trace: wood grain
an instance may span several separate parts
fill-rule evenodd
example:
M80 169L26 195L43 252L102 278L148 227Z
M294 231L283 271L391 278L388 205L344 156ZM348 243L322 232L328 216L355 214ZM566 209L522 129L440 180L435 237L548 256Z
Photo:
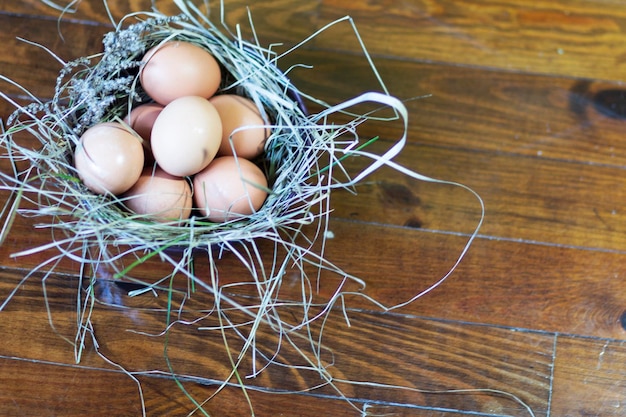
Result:
M37 415L48 416L117 415L122 416L141 415L141 403L137 401L139 393L138 388L131 379L118 372L99 371L81 367L71 367L35 361L27 361L8 358L0 358L0 381L3 387L0 397L0 406L4 416L17 416L30 415L34 410L38 410ZM103 386L116 387L115 395L110 395L106 404L100 400ZM42 383L42 376L52 377L47 383Z
M409 129L407 140L412 143L525 156L540 160L553 159L590 164L623 166L626 151L623 147L624 111L620 106L621 83L597 80L514 73L492 69L417 62L375 56L374 64L390 93L404 100L409 112ZM313 65L313 69L295 70L289 75L303 91L334 104L377 87L377 82L367 60L361 56L325 50L301 49L279 61L286 68L297 63ZM391 140L400 137L402 124L398 123L380 123L369 121L359 129L363 137L372 137L385 132Z
M517 0L495 1L388 1L364 4L345 0L324 0L319 19L329 21L348 14L356 21L360 35L370 51L377 55L387 55L432 62L442 62L483 67L493 67L507 71L538 73L610 80L623 80L625 36L622 29L626 18L626 8L619 3L585 0L573 3L563 0L548 0L529 3ZM319 47L353 52L359 49L351 26L343 25L319 43Z
M509 242L496 239L480 239L475 242L466 258L445 284L401 311L432 317L446 317L474 322L602 337L623 338L624 330L619 322L626 303L620 278L624 255L567 248ZM465 242L465 238L415 232L410 229L396 229L391 232L380 226L348 225L337 221L332 227L336 237L328 245L327 257L344 267L346 271L364 279L367 284L366 293L389 305L400 303L432 284L447 271ZM375 236L379 246L373 247L357 243L367 240L370 236ZM352 253L350 259L343 260L341 253ZM366 306L364 302L357 299L353 303ZM433 263L433 259L441 259L443 263ZM376 268L369 267L369 262L375 262Z
M27 361L10 358L0 358L0 381L4 388L0 394L0 406L5 417L29 415L36 408L38 416L129 416L141 415L145 411L145 416L185 415L194 411L193 403L188 396L192 396L198 401L205 399L214 389L203 384L187 382L183 384L185 393L171 378L139 376L136 381L121 372L77 366L69 366L37 361ZM296 401L301 408L298 415L305 417L319 416L331 409L336 416L359 416L361 404L356 403L354 408L342 400L324 398L319 396L282 393L266 394L252 390L247 393L251 401L251 406L256 416L275 417L277 409L290 410ZM234 417L248 414L247 401L240 389L227 387L219 395L204 405L205 411L211 415ZM415 409L396 405L391 407L397 412ZM271 401L263 401L264 396L270 395ZM32 391L33 386L37 386L36 392ZM42 383L42 378L48 382Z
M445 394L444 390L482 387L501 390L520 397L541 415L546 408L549 389L548 382L553 352L553 336L421 319L398 315L379 315L354 311L349 313L351 326L347 327L338 311L332 315L323 334L323 345L332 351L332 357L324 354L321 359L333 362L329 370L335 379L360 381L375 381L382 384L406 386L419 391L389 390L337 383L348 398L365 398L378 402L397 402L421 407L454 409L487 413L493 406L522 416L523 409L508 397L491 393ZM62 337L73 339L75 328L73 306L77 287L75 277L61 277L48 279L48 307L56 332L51 331L39 284L34 279L24 284L19 296L2 311L7 324L2 330L7 340L0 345L0 356L25 358L30 367L34 361L73 365L73 350L68 343L64 349L48 351L47 347L62 341ZM98 353L130 372L159 372L165 376L170 372L163 356L164 337L152 337L134 332L158 333L164 329L165 299L145 295L143 308L129 310L124 296L118 288L118 296L110 299L116 302L108 308L97 307L92 316L93 331L98 343ZM167 354L175 372L201 383L211 385L228 377L229 367L220 335L200 330L216 321L209 317L190 326L176 326L171 329L167 341ZM284 391L312 387L321 382L315 372L293 370L286 373L282 367L271 366L258 377L247 382L253 387L268 387ZM114 372L116 368L103 361L89 341L80 366ZM275 335L260 328L257 338L257 349L272 352ZM296 353L284 346L278 359L287 363L305 365ZM6 293L16 286L19 275L2 273L2 289ZM337 393L328 387L313 391L336 397ZM241 372L250 372L248 360L243 362ZM431 394L420 390L439 391Z
M365 289L349 281L342 288L356 293L344 298L349 325L337 303L324 328L322 360L353 407L329 386L295 394L322 381L315 372L272 365L247 383L254 389L247 391L257 416L365 416L385 414L404 416L528 416L528 411L508 394L527 402L537 416L623 415L626 294L623 290L625 245L624 190L626 95L623 88L625 5L610 0L550 1L386 1L376 2L271 0L257 3L226 0L225 21L251 40L248 5L259 41L283 52L335 19L351 14L389 92L405 101L409 113L407 145L395 161L426 175L469 185L483 197L486 209L485 223L462 263L444 284L404 308L385 313L365 297L373 297L389 307L405 301L436 282L452 266L480 218L476 198L459 188L412 180L384 167L349 192L334 192L325 258L365 281ZM10 254L50 242L51 235L35 227L38 220L19 217L0 251L0 300L14 296L0 312L0 415L142 415L138 385L112 361L133 372L140 382L148 416L189 414L194 405L173 379L165 353L187 394L202 402L218 390L215 382L228 377L230 367L222 335L204 329L217 323L215 314L206 316L216 299L201 286L191 294L184 276L175 276L171 314L165 290L130 298L131 278L154 279L167 275L169 266L152 259L118 282L111 265L102 265L95 275L93 320L78 365L71 342L77 333L76 300L88 286L80 284L78 264L64 260L48 278L38 272L18 284L54 251L14 259ZM51 96L60 64L45 50L16 39L21 37L49 48L64 61L101 51L101 36L113 27L101 0L82 1L75 12L63 15L37 0L0 0L0 39L5 51L0 58L0 72L43 99ZM382 90L347 21L329 29L277 62L283 70L302 63L312 67L291 70L290 77L300 89L332 104L371 90ZM227 286L251 277L234 255L225 252L217 262L225 295L252 306L257 299L252 286ZM211 416L252 415L240 387L227 387L204 406ZM362 138L381 137L369 150L382 152L401 136L401 123L369 121L358 128ZM342 283L343 276L324 271L313 285L312 301L326 303ZM288 268L276 299L289 302L301 298L301 275ZM114 20L151 6L148 0L107 1ZM276 331L261 325L255 338L259 352L274 352L278 342ZM284 342L276 359L292 366L307 363L298 350ZM26 92L3 80L0 90L12 100L27 102ZM341 383L345 379L406 386L404 390ZM286 305L278 309L285 320L295 323L303 311ZM210 277L206 259L199 257L194 262L199 279ZM243 376L264 363L247 357L240 366ZM362 157L343 161L353 174L367 163ZM268 266L273 254L272 244L257 242ZM242 339L229 332L230 353L238 353ZM178 12L173 2L158 0L156 6L169 13ZM12 112L12 104L1 101L0 116L3 120ZM162 332L176 317L190 324L175 324L165 337ZM212 18L219 17L219 2L210 2ZM247 318L231 312L228 317L242 324ZM312 352L294 333L301 352ZM425 392L468 388L466 393ZM317 336L320 321L310 329ZM321 108L308 102L313 113Z
M624 254L493 239L477 239L465 260L443 286L402 310L407 313L521 328L602 337L621 337L624 331L619 321L626 303L620 280ZM383 226L336 220L330 226L336 238L328 241L325 256L347 272L364 280L367 286L364 293L389 306L401 303L429 287L447 272L467 241L467 237L422 231L411 228L387 228ZM226 254L218 263L223 284L251 278L237 258ZM167 274L169 266L155 261L148 263L132 274L150 283ZM328 300L340 284L342 276L325 273L320 284L319 301ZM289 285L282 286L281 297L286 300L300 299L300 276L289 272ZM21 264L23 268L40 257L13 259L5 262L15 268ZM209 277L206 261L201 258L195 263L197 276ZM374 308L372 304L360 297L352 297L349 307ZM67 263L59 272L77 272L77 264ZM272 246L259 243L261 251L270 251ZM359 290L357 285L346 285L345 290ZM184 279L178 284L181 290L188 288ZM366 243L373 239L377 242L376 246ZM481 259L489 259L487 268ZM101 273L105 279L112 275Z
M623 402L626 397L626 370L625 363L626 350L623 340L600 340L592 341L568 337L559 340L554 370L556 379L565 381L554 388L552 406L552 415L594 415L601 409L604 416L624 416Z

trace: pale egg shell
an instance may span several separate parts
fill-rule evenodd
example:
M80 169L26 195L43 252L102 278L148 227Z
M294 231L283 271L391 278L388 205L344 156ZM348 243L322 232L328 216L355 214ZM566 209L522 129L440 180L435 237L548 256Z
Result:
M123 196L124 205L135 214L148 215L151 219L161 222L178 221L189 218L193 203L191 187L186 179L170 175L158 167L146 167L137 181Z
M86 130L81 137L74 154L74 164L81 180L93 192L99 194L111 193L117 195L127 191L138 179L142 171L144 163L144 152L139 139L119 123L111 122L98 124Z
M153 155L158 165L169 174L180 177L193 175L206 167L214 158L219 148L222 135L222 127L218 112L212 104L205 98L194 96L187 96L173 101L161 111L154 124L151 136L151 146Z
M153 125L164 106L157 103L148 103L134 107L131 111L123 120L127 124L143 139L143 145L145 154L146 162L153 162L150 140Z
M209 99L217 90L221 82L221 69L216 59L206 50L189 42L169 41L154 47L147 52L142 61L145 63L140 73L140 83L148 95L159 104L166 105L178 98L186 96L200 96Z
M223 129L222 139L218 155L234 155L248 159L253 159L260 155L263 151L265 142L269 134L269 130L265 127L265 123L257 107L253 101L247 98L230 94L224 94L212 97L209 101L215 106L221 118Z
M206 217L211 221L219 223L238 219L249 216L259 210L267 197L267 180L261 169L248 160L231 156L222 156L214 159L210 165L195 176L193 181L194 189L194 203L202 215Z

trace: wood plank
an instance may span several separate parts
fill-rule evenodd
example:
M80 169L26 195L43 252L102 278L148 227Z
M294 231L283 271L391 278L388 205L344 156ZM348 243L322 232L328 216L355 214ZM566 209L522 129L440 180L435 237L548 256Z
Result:
M506 72L482 68L472 68L376 57L374 61L376 68L391 94L405 101L409 115L408 141L412 143L514 154L542 159L555 159L591 164L624 166L626 151L623 139L624 121L623 104L623 87L620 83ZM291 80L303 91L334 105L370 90L380 90L369 65L362 55L343 54L325 50L301 49L284 58L281 64L286 68L297 63L314 65L314 69L298 69L290 73ZM401 136L402 123L386 123L369 121L359 127L360 134L367 138L383 134L388 138L396 138ZM319 108L311 105L313 112Z
M626 346L624 340L591 340L572 337L559 337L556 352L554 375L556 381L560 381L554 388L551 411L552 415L565 415L573 417L593 415L612 416L623 416L624 399L626 398Z
M484 388L501 390L516 395L531 406L538 415L546 415L553 342L552 335L522 332L483 326L470 326L398 315L379 315L368 313L350 312L351 327L346 327L341 314L333 314L325 325L323 345L333 353L324 353L321 359L332 367L327 368L334 378L406 386L419 390L477 389ZM51 331L38 284L34 281L26 283L18 295L2 313L2 331L6 336L0 344L0 355L69 364L73 362L71 348L60 336L72 337L72 312L77 284L71 277L55 277L48 280L48 298L57 333ZM167 373L168 368L163 358L165 338L142 335L135 332L159 333L164 327L164 299L147 295L143 301L149 303L143 308L127 309L125 296L110 298L118 304L107 307L97 305L92 320L100 352L129 371L138 372L158 370ZM216 323L214 318L208 317L195 324L174 326L169 333L167 352L174 370L179 374L191 376L198 382L221 380L227 376L229 368L221 336L201 328ZM486 412L496 407L511 415L524 415L525 409L508 397L491 393L467 393L463 395L414 391L390 390L338 383L348 398L406 404L428 408ZM287 370L279 366L271 366L248 384L282 390L302 389L320 383L318 372ZM276 342L274 334L259 328L257 348L271 352ZM291 365L306 363L286 343L277 359ZM89 367L111 368L90 348L85 351L82 364ZM5 293L20 277L5 271L0 282ZM195 315L192 303L182 318L187 319ZM336 397L334 390L320 388L320 393ZM244 361L241 372L250 372L250 362Z
M71 367L0 358L0 383L3 388L0 392L0 412L4 417L29 415L48 416L82 416L86 415L101 416L134 416L141 415L141 406L138 388L130 378L122 373ZM111 395L106 395L107 401L102 401L102 394L110 390ZM172 396L172 402L176 401Z
M485 202L486 214L481 234L492 237L612 250L626 250L625 218L619 203L626 198L622 177L625 170L621 167L587 165L488 152L482 153L436 147L408 145L394 162L431 177L465 184L477 192ZM465 190L438 184L421 183L390 169L382 169L364 180L355 195L342 191L334 193L334 218L349 218L366 222L423 227L427 229L469 233L477 223L480 208L476 199ZM358 172L370 162L365 158L348 158L343 162L350 172ZM373 153L381 154L392 145L384 140L368 148Z
M43 46L51 51L60 59L66 62L82 56L92 55L101 51L101 38L109 29L99 26L72 25L72 31L65 34L73 40L67 43L57 35L57 21L41 19L36 20L38 24L33 24L30 17L0 14L0 40L6 49L13 52L4 54L0 58L0 74L11 79L39 98L48 98L53 96L55 83L62 65L45 50L17 38L22 38ZM1 86L3 93L17 95L25 95L19 89L2 80Z
M593 336L623 338L625 333L619 321L626 304L621 277L624 254L596 252L572 248L525 244L495 239L478 239L456 271L443 285L400 311L430 317L442 317L457 320ZM392 229L371 225L345 223L337 221L330 225L336 237L327 243L327 257L350 273L362 278L367 284L365 292L388 306L401 303L436 282L449 268L465 242L465 238L422 233L409 229ZM323 281L322 289L335 288L336 284L330 279ZM348 305L367 306L363 300L354 299Z
M494 1L413 1L409 2L392 0L373 3L356 2L347 0L324 0L319 20L328 21L350 14L355 21L364 42L372 54L400 57L431 62L442 62L485 67L493 67L509 71L540 73L609 80L623 80L626 38L622 30L626 20L626 9L624 5L608 1L582 0L573 3L566 0L548 0L529 2L518 0ZM359 49L352 30L348 25L343 25L318 42L319 47L352 52Z
M406 364L401 366L411 367L410 375L422 382L413 385L420 389L448 390L452 387L503 387L506 392L516 394L518 388L525 386L531 392L520 392L519 397L530 405L537 415L546 414L547 399L543 390L551 385L548 376L551 360L543 355L549 355L552 339L551 335L523 335L521 339L527 354L533 356L526 364L534 369L527 376L523 370L524 364L509 362L516 354L502 356L503 352L488 352L495 347L487 342L491 347L477 354L473 353L475 349L481 351L475 344L495 337L499 340L497 344L510 352L518 351L516 338L506 329L503 334L496 328L483 329L471 326L458 327L454 324L415 321L417 329L411 324L416 319L395 315L384 315L377 317L366 315L350 314L352 330L342 336L338 333L335 339L335 333L339 328L330 328L326 336L331 346L344 346L336 348L336 365L340 370L343 363L356 360L359 368L370 367L373 380L391 384L402 381L402 376L398 374L397 361ZM496 398L484 399L485 403L480 407L481 398L471 396L463 400L464 405L476 402L476 407L470 405L455 409L461 411L499 412L504 414L525 415L525 409L514 403L503 401L496 405ZM456 400L434 397L425 392L424 399L427 406L444 409L452 406ZM490 371L486 373L475 366L480 362L500 361L499 357L505 362L489 367ZM403 334L402 341L389 338L389 329L394 329ZM351 367L345 374L356 380L361 377L357 369ZM354 351L350 337L369 351ZM454 371L447 375L444 369L457 368L464 376L457 380ZM368 358L370 349L383 353L383 357ZM389 393L389 400L403 398L404 393ZM365 398L369 396L357 392L356 397ZM468 383L476 378L484 382ZM376 396L386 394L377 391ZM370 340L377 340L374 345Z
M30 415L47 416L138 416L142 415L142 401L146 416L183 415L193 412L195 408L188 395L199 401L204 401L214 388L197 383L181 381L186 393L170 378L139 375L136 382L122 372L96 369L80 366L70 366L34 361L0 358L0 379L3 389L0 393L0 412L7 417ZM338 416L361 416L360 412L348 405L346 401L305 395L282 393L265 393L253 390L248 393L255 416L273 416L283 411L292 409L292 403L297 402L301 407L297 415L304 417L315 417L330 412ZM204 410L212 416L237 417L251 414L250 407L240 388L227 387L216 397L204 405ZM394 406L395 411L404 411L406 407ZM32 392L32 386L37 386L36 394Z
M224 0L222 9L221 0L212 1L195 0L190 3L195 4L201 12L211 17L212 22L219 25L224 22L234 34L238 25L244 39L253 40L253 30L263 40L263 44L284 43L291 45L305 38L315 31L320 0L295 3L291 0L272 0L254 4L245 0ZM63 12L47 5L39 0L28 0L17 2L9 0L0 0L0 10L6 14L14 14L27 19L38 18L46 27L49 21L54 24L54 29L50 34L60 34L69 42L76 42L72 33L77 23L91 27L97 27L99 31L112 29L111 17L116 24L129 15L141 12L151 12L155 9L167 16L181 15L181 10L171 0L133 0L129 1L107 0L107 8L103 6L103 1L73 3L65 0L50 2L62 7L68 5L72 6L71 11ZM126 24L132 23L132 19L127 19Z
M4 389L0 393L0 410L3 416L9 417L35 414L42 417L63 415L68 416L139 416L142 412L139 387L126 375L120 372L105 371L77 366L73 367L46 363L0 358L0 380ZM345 401L304 394L267 393L251 390L247 394L250 398L255 417L270 417L280 413L289 412L292 416L311 417L330 414L342 417L375 416L382 412L393 412L395 416L445 417L459 415L452 411L436 410L398 405L389 405L379 402L374 404L355 402L354 408ZM193 404L173 381L167 378L145 377L139 376L146 416L185 415L194 411ZM228 387L204 405L204 409L210 416L237 417L250 414L245 396L238 388ZM197 400L203 400L210 390L200 384L183 382L185 390ZM39 388L34 396L29 388L34 385ZM493 416L493 414L475 413L476 416ZM42 375L49 382L41 384ZM300 406L296 410L292 407L295 402ZM101 401L106 396L106 402Z
M9 0L0 0L0 9L4 13L8 13L47 19L61 19L61 26L72 21L77 21L83 24L94 24L111 25L110 14L114 21L118 22L127 15L142 12L150 12L155 9L162 13L170 16L180 14L180 10L175 3L169 0L132 0L128 1L108 0L106 9L103 1L83 2L76 4L70 0L59 0L48 2L56 4L57 8L49 6L44 2L37 0L26 0L19 2L13 2ZM278 27L286 33L297 33L307 29L302 26L311 26L312 22L306 25L305 20L314 20L319 6L319 0L295 5L293 1L285 0L270 0L257 5L241 0L214 0L206 2L202 0L195 0L190 2L198 7L201 12L210 14L215 22L219 23L221 8L221 3L223 3L225 21L230 25L241 24L245 26L248 21L248 8L253 18L256 28L269 34L269 23L276 26L273 31ZM72 8L63 12L60 9L68 5ZM298 25L286 25L287 20ZM209 7L208 12L206 7L208 3Z
M79 57L89 56L101 52L102 36L113 29L101 2L82 2L77 9L76 19L87 19L87 21L71 20L59 22L54 18L62 13L46 6L43 2L36 0L22 2L0 1L0 10L5 10L0 15L0 42L15 53L3 55L0 59L0 74L7 76L39 97L51 97L60 66L58 62L42 49L19 40L20 37L47 48L64 61L70 61ZM306 37L316 29L312 25L317 7L317 2L300 3L297 8L288 0L261 3L249 8L253 18L254 29L261 40L263 46L284 43L282 48L286 48ZM249 22L247 1L234 1L225 4L225 23L235 33L239 24L244 39L252 40L252 29ZM113 18L118 19L129 13L140 10L151 11L150 1L137 1L132 3L124 2L109 2ZM171 15L181 13L172 2L161 1L156 4L165 13ZM213 22L220 25L219 3L211 1ZM3 82L3 93L20 94L19 89ZM276 31L276 25L280 25L284 30ZM286 21L290 21L291 25L282 25ZM34 18L38 24L31 23ZM274 49L282 49L276 45Z
M73 20L84 24L93 23L99 23L105 25L112 25L103 1L97 1L81 2L77 4L70 0L57 0L49 2L44 2L36 0L26 0L18 2L13 2L9 0L0 0L0 8L4 13L8 13L50 20L61 19L61 28L64 23ZM137 0L123 1L107 0L108 10L116 21L130 13L140 11L150 11L153 4L160 10L170 13L174 13L178 10L173 2L161 0Z

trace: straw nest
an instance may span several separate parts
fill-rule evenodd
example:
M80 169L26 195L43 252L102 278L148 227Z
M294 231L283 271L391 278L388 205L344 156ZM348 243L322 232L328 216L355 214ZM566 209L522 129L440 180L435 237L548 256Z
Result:
M68 256L90 263L97 252L98 262L113 262L111 248L128 245L139 261L173 247L186 253L222 248L230 242L260 238L294 242L302 225L313 223L324 213L316 209L336 184L332 178L339 165L338 161L347 151L339 153L337 138L350 130L352 126L327 126L320 122L324 115L308 115L303 107L299 92L286 75L278 69L274 52L221 31L207 19L186 10L187 14L171 17L150 13L135 23L108 33L103 40L104 51L100 54L65 63L57 80L54 97L48 102L35 101L30 105L19 107L8 120L1 144L14 168L13 175L3 174L3 181L18 200L28 198L36 207L23 210L23 214L54 219L46 223L56 237L53 243ZM271 133L266 141L263 155L256 162L265 173L271 190L262 208L245 218L216 223L197 215L181 221L155 222L148 216L129 213L120 199L110 195L94 194L83 185L72 162L72 155L86 129L98 123L123 120L133 108L149 101L138 80L145 51L170 39L189 42L208 50L219 62L224 74L219 90L247 97L256 104ZM35 150L15 139L24 130L41 145ZM12 208L20 203L12 200Z

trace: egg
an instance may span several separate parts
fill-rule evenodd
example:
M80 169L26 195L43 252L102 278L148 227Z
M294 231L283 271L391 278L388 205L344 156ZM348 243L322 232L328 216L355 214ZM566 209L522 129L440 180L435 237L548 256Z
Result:
M85 131L81 137L74 154L74 164L80 179L93 192L99 194L111 193L116 195L127 191L138 179L142 171L144 163L144 152L139 139L119 123L109 122L95 125Z
M212 54L201 47L188 42L178 41L168 41L151 48L144 56L142 60L144 64L140 72L140 84L148 95L159 104L166 105L178 98L186 96L199 96L208 98L215 94L221 82L221 70L219 64Z
M157 103L146 103L138 106L132 109L130 113L122 120L129 125L140 137L146 141L150 140L151 133L154 123L164 106Z
M267 180L261 169L248 160L231 156L216 157L209 166L195 176L193 180L194 191L194 203L200 213L211 221L220 223L248 216L259 210L267 197Z
M216 109L207 99L196 96L187 96L176 100L165 106L156 119L151 135L151 146L153 155L158 165L169 174L180 177L192 175L202 170L213 160L219 148L222 135L222 127L220 118Z
M148 103L134 107L131 111L123 120L126 123L142 138L146 162L152 162L153 160L150 142L150 137L154 123L164 106L156 103Z
M218 153L220 155L236 155L243 158L249 159L253 159L262 154L266 138L269 134L269 130L265 126L265 124L257 107L253 101L247 98L230 94L225 94L212 97L210 101L216 108L221 118L223 129L221 144Z
M123 196L124 205L130 210L135 213L149 216L153 219L160 222L177 221L189 218L192 208L192 193L190 185L186 179L170 175L158 167L145 167L137 181Z

